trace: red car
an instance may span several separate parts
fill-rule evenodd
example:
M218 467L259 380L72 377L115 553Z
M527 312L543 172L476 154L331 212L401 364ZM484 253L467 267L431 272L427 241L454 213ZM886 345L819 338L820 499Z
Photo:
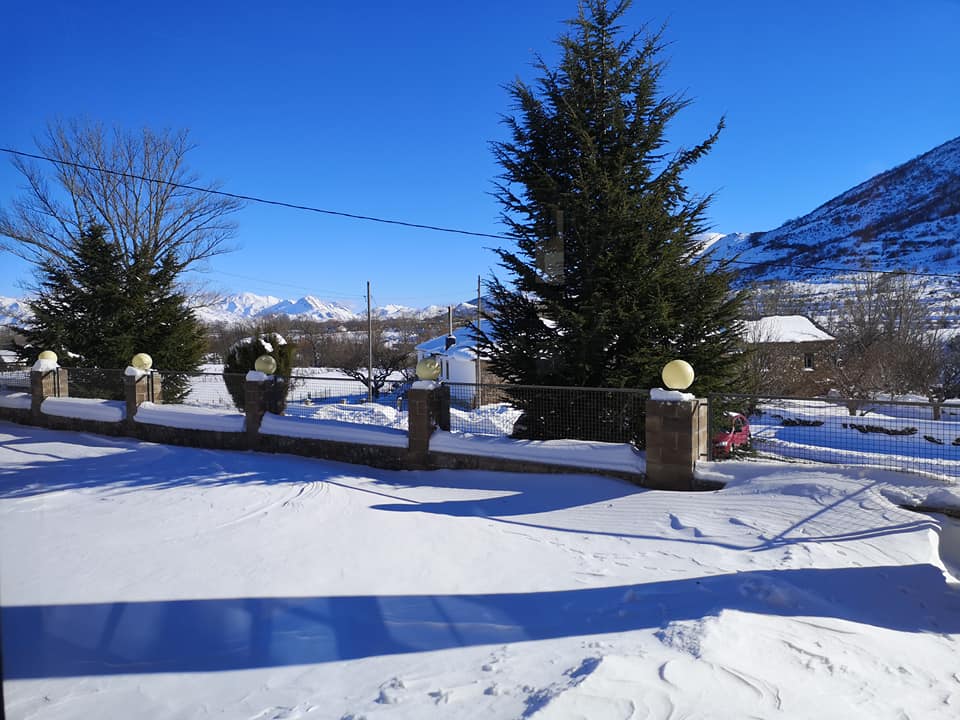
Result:
M714 458L729 458L733 450L748 447L750 442L750 427L747 418L741 414L727 411L724 415L724 427L719 431L715 433L712 439Z

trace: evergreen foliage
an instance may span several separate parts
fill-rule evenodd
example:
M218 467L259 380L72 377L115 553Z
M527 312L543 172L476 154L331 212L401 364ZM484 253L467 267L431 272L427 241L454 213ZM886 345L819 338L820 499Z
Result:
M739 297L729 291L730 274L725 266L712 270L693 236L705 230L704 214L711 197L692 197L683 182L682 174L710 150L722 128L722 120L705 142L671 154L666 148L666 126L689 102L675 95L660 95L659 84L663 69L661 32L646 34L644 30L623 37L618 22L630 3L626 0L611 9L604 0L583 0L578 17L570 21L571 32L558 40L563 53L556 70L538 61L540 76L533 87L517 79L508 86L517 113L505 118L511 139L492 145L502 172L495 188L504 220L517 249L497 249L501 265L509 274L509 284L495 277L489 280L491 335L477 337L490 359L491 369L507 381L534 385L595 386L648 388L661 385L659 371L667 361L680 357L692 363L697 373L695 393L731 390L738 375Z
M48 258L40 265L35 299L28 303L33 316L29 326L19 329L27 340L24 352L31 363L42 350L54 350L65 367L84 368L85 383L72 383L71 394L99 397L123 397L120 374L103 371L124 369L136 352L147 352L153 358L154 367L164 372L164 395L168 401L177 401L186 391L185 373L196 369L204 350L202 326L186 303L186 298L175 286L182 268L171 254L152 266L135 258L131 265L125 264L120 248L108 238L104 226L90 225L79 235L69 255L62 259Z
M272 400L271 406L278 413L282 413L285 406L286 393L289 388L293 365L297 349L295 345L286 343L283 337L274 332L263 332L237 342L227 351L223 373L226 386L238 410L243 412L245 408L245 374L255 368L255 361L262 355L269 355L275 359L277 366L273 376L278 380L274 387L278 394Z

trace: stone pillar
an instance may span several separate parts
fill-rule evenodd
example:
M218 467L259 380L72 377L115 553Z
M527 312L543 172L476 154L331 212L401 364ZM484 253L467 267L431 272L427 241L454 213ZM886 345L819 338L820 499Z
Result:
M264 379L251 379L248 374L245 384L245 431L249 449L256 449L259 444L259 431L263 415L267 410L272 392L272 383L264 375Z
M408 454L410 463L415 466L426 467L429 448L430 437L436 428L435 416L431 409L431 405L435 402L434 397L437 388L421 388L413 387L408 392Z
M708 441L708 417L709 407L706 399L697 399L681 401L646 401L646 485L654 489L675 490L692 490L694 486L694 468L698 460L707 459Z
M128 425L132 425L138 408L144 402L160 403L162 399L161 384L161 377L159 373L148 373L140 376L132 375L124 375L124 393L126 404L126 418Z
M31 419L34 424L43 424L43 416L40 408L44 399L48 397L68 397L68 377L66 369L62 368L51 370L30 370L30 382L32 399L31 406Z

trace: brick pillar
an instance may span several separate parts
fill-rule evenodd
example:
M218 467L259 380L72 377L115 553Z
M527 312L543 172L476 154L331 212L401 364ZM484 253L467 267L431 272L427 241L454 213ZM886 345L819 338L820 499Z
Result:
M267 380L256 380L246 379L245 384L245 431L249 449L256 449L259 444L259 431L263 415L267 410L268 404L272 393L271 382Z
M410 463L415 466L426 467L430 438L436 426L434 413L431 412L431 405L435 402L434 397L435 389L417 388L411 388L408 392L408 455Z
M161 384L161 377L159 373L148 373L139 377L130 375L124 375L124 392L126 404L126 422L132 426L138 408L144 402L160 403L162 399Z
M44 399L48 397L68 397L68 378L67 371L62 367L55 370L43 371L30 371L30 382L32 399L31 406L31 419L34 424L43 424L43 416L40 408Z
M708 404L706 399L673 402L649 400L646 405L646 485L651 488L669 490L692 490L694 486L694 470L697 460L707 458L708 440Z

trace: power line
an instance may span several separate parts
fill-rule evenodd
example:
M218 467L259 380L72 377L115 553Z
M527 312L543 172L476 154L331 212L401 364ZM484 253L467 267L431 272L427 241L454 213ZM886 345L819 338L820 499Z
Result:
M132 173L118 171L65 160L60 160L8 148L0 148L0 152L96 172L100 172L141 181L166 185L174 188L191 190L251 202L335 216L412 228L470 236L496 239L511 240L507 236L391 219L332 210L241 194L151 178Z
M508 236L378 217L338 211L224 191L168 181L76 162L51 158L42 155L1 147L0 152L94 172L100 172L150 183L154 183L251 202L339 217L468 236L505 240L513 242L516 238ZM716 259L711 261L717 263L726 263L773 269L794 269L841 273L897 274L921 277L955 279L957 275L906 270L886 270L859 268L846 268L792 263L747 261L731 259Z
M259 284L267 287L280 286L307 292L311 294L321 295L325 298L332 297L350 299L362 299L366 296L360 293L350 294L314 288L303 285L295 284L274 280L217 270L203 270L197 269L190 271L203 275L209 274L227 276L242 279L255 281Z

